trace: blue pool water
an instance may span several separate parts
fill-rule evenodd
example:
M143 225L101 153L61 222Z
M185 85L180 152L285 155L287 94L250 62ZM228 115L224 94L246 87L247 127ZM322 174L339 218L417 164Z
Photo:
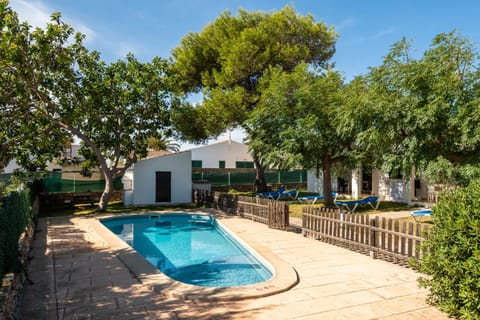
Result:
M272 272L253 255L239 243L209 215L180 213L152 215L144 215L110 218L102 220L103 224L142 255L152 264L164 273L175 280L199 286L218 287L224 287L241 286L265 281L272 277Z

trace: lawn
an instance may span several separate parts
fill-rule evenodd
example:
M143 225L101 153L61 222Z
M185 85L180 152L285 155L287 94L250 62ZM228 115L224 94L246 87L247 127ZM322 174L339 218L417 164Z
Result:
M408 211L412 211L418 208L417 207L409 205L405 203L401 203L388 201L384 201L380 203L378 210L374 210L369 207L357 208L356 213L374 215L380 215L385 212ZM290 215L292 217L301 218L302 208L307 204L299 203L292 203L289 205ZM315 207L320 207L324 206L324 203L312 205ZM410 219L409 217L401 219ZM429 221L427 218L425 221Z

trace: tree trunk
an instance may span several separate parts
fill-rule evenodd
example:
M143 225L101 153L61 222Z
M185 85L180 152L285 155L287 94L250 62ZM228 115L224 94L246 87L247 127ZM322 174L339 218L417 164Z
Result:
M332 189L331 182L331 161L330 157L326 156L323 157L322 165L323 183L323 187L324 201L325 205L333 205Z
M267 184L265 176L265 169L257 157L254 156L253 158L256 169L256 177L255 184L256 192L266 192L267 190Z
M111 196L113 191L113 179L112 175L108 170L104 170L105 184L105 188L100 199L99 204L97 210L100 212L105 212L106 209Z

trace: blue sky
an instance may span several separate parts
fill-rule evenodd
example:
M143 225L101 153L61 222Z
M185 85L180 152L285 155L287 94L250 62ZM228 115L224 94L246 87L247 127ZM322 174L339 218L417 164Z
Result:
M126 57L126 53L131 52L141 61L149 61L155 56L168 58L172 49L180 43L181 38L189 32L199 32L206 25L227 9L236 14L239 7L253 12L259 10L269 12L278 10L288 4L294 4L296 11L302 14L311 13L316 20L334 26L339 35L333 60L336 64L336 69L342 72L347 81L351 80L354 76L368 72L368 67L380 65L383 58L388 52L392 44L405 37L413 41L413 47L419 56L427 49L435 35L456 29L464 36L468 37L477 47L480 42L480 1L472 0L458 0L454 1L438 0L300 0L293 1L253 0L140 0L133 1L103 0L10 0L11 7L18 12L22 20L28 20L33 26L44 26L52 12L60 11L65 21L87 36L86 46L101 52L103 60L112 61ZM241 141L242 134L236 131L231 136L236 140Z

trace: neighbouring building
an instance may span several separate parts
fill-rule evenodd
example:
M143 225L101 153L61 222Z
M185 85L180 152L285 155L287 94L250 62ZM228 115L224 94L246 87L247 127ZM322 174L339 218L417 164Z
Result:
M253 159L246 144L241 143L229 139L208 145L198 147L190 150L192 155L192 168L254 168Z
M340 194L353 198L360 198L367 195L375 195L379 196L381 200L388 201L409 203L428 202L436 202L439 192L435 186L430 186L425 179L415 176L415 170L412 169L411 175L407 177L397 174L391 174L384 173L380 170L363 168L360 166L353 170L347 170L343 177L332 177L332 190ZM313 172L308 172L307 179L307 190L310 192L317 192L323 195L323 182L322 177L317 178Z

